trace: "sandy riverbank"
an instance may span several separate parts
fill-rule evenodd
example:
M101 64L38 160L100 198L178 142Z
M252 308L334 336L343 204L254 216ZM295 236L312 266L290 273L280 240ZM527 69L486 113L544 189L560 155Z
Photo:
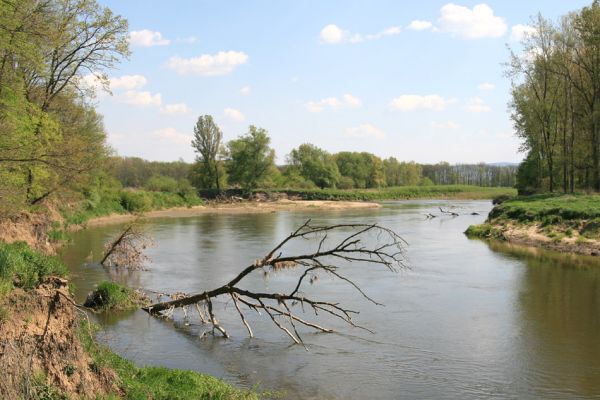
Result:
M161 210L150 211L143 214L143 218L167 218L190 217L208 214L242 214L267 213L280 211L331 210L344 210L367 209L380 208L381 204L370 202L328 201L314 200L280 200L271 202L244 202L229 204L214 204L185 208L176 208ZM87 223L87 227L126 222L136 218L136 216L131 214L114 214L106 216L90 219Z
M507 242L513 244L537 247L565 253L569 253L596 256L600 256L600 240L596 239L590 239L581 237L575 229L570 237L565 236L559 237L551 237L546 234L541 226L536 224L534 225L523 226L510 224L505 226L497 225L491 227L501 233L501 238Z

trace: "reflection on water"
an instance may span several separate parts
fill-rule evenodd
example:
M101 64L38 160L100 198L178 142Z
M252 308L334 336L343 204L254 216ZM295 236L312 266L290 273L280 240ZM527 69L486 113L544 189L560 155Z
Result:
M529 369L535 376L535 380L564 389L564 393L570 395L578 394L591 396L600 394L600 269L597 258L545 251L538 249L493 242L489 246L494 250L523 261L526 265L519 289L519 313L522 327L521 350L528 356L523 358L529 365Z
M226 326L233 339L199 338L205 328L197 323L167 322L148 317L144 312L100 316L104 329L100 337L118 352L140 363L199 370L247 387L260 383L262 388L284 390L287 398L375 399L420 398L600 398L600 305L598 281L600 267L596 260L467 239L462 233L468 225L481 222L491 207L488 202L456 202L414 201L385 203L382 209L345 211L277 213L256 215L208 215L195 218L155 220L150 226L157 245L148 252L153 261L149 271L121 274L114 278L132 285L155 290L196 292L223 284L251 261L264 255L271 247L308 218L319 224L347 222L375 222L398 231L410 244L407 255L411 268L398 274L354 266L348 273L371 295L386 306L378 307L359 298L348 286L324 279L312 288L324 299L336 299L361 312L356 321L374 328L375 334L345 328L334 321L320 320L343 333L335 334L302 333L310 351L294 345L265 319L257 315L246 315L257 337L249 340L230 303L216 304L221 323ZM102 244L121 229L118 225L79 232L63 256L72 269L79 300L108 273L96 265L83 265L89 253L101 254ZM248 288L275 290L295 282L286 274L279 274L267 280L257 276L246 283ZM424 218L426 213L439 214L438 206L455 206L461 217Z

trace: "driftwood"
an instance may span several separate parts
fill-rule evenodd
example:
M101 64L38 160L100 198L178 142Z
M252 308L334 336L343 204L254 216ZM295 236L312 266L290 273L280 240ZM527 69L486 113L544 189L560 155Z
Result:
M459 214L455 212L452 211L448 211L444 210L440 207L438 207L441 213L443 214L452 215L450 216L455 217L459 216Z
M187 307L195 305L201 321L209 324L224 337L230 337L220 324L214 313L213 300L220 296L231 299L249 336L253 338L253 331L243 313L245 308L259 313L263 312L268 316L275 326L284 332L296 343L304 343L296 327L302 325L321 332L333 332L333 330L299 316L298 308L303 312L311 309L316 318L321 312L340 319L351 326L371 331L354 323L351 317L359 313L347 308L334 301L325 301L305 296L303 289L304 285L315 282L320 273L345 282L351 286L365 299L375 304L380 305L362 290L358 284L342 274L339 263L358 263L362 266L381 266L391 271L396 271L404 266L404 249L406 242L397 234L391 230L377 225L357 224L344 224L328 226L312 226L309 220L288 236L267 254L242 270L234 279L220 287L200 293L158 303L142 308L153 315L170 316L176 308L183 308L187 315ZM257 271L267 274L271 271L285 271L299 274L294 286L284 293L260 292L253 292L240 287L244 278ZM314 250L298 255L287 255L287 246L294 242L309 240ZM370 247L364 242L368 238L378 243Z

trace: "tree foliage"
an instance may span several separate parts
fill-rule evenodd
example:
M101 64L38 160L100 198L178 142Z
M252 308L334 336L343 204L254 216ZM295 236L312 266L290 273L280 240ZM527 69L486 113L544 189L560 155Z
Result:
M297 169L302 177L311 181L321 189L335 187L339 181L340 175L337 165L333 157L327 152L311 144L302 144L296 149L292 150L289 157L290 164Z
M222 132L210 115L204 115L199 117L194 128L194 137L192 141L192 146L197 154L196 162L193 168L193 182L197 187L209 189L215 188L219 190L224 186L225 173L222 161L218 158L222 151Z
M118 61L128 55L127 22L106 8L98 5L95 0L5 0L0 3L0 130L0 179L3 183L0 193L3 212L15 212L27 205L37 204L52 195L81 185L101 163L98 161L107 155L102 119L88 103L89 94L82 85L83 74L102 75Z
M540 15L533 21L534 31L523 40L523 54L512 54L507 71L513 82L512 102L512 115L517 133L522 141L522 150L527 152L526 160L519 170L518 182L521 190L530 191L554 191L560 188L564 192L572 192L577 189L600 189L600 2L595 0L591 5L563 17L559 23L553 23Z
M270 139L266 130L251 125L247 134L241 136L237 139L231 141L227 143L229 160L228 164L229 180L232 184L237 184L246 189L252 189L257 187L268 179L270 174L273 174L276 169L274 164L275 152L269 145Z

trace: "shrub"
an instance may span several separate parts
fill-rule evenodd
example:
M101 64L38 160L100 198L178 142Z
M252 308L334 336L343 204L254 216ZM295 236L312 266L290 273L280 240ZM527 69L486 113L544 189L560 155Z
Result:
M149 194L143 191L123 190L120 195L121 197L121 204L124 209L129 212L141 212L151 210L153 203L152 199Z
M97 289L89 294L84 304L87 307L104 310L130 310L135 309L147 303L147 299L138 292L125 286L113 282L105 281L98 285Z
M0 243L0 295L6 294L15 286L29 289L38 285L45 277L54 275L59 276L65 276L67 273L67 268L57 258L47 256L33 250L25 242L17 242L12 244Z
M173 178L161 175L154 175L148 179L145 185L145 189L155 192L161 192L176 193L178 189L178 182Z

